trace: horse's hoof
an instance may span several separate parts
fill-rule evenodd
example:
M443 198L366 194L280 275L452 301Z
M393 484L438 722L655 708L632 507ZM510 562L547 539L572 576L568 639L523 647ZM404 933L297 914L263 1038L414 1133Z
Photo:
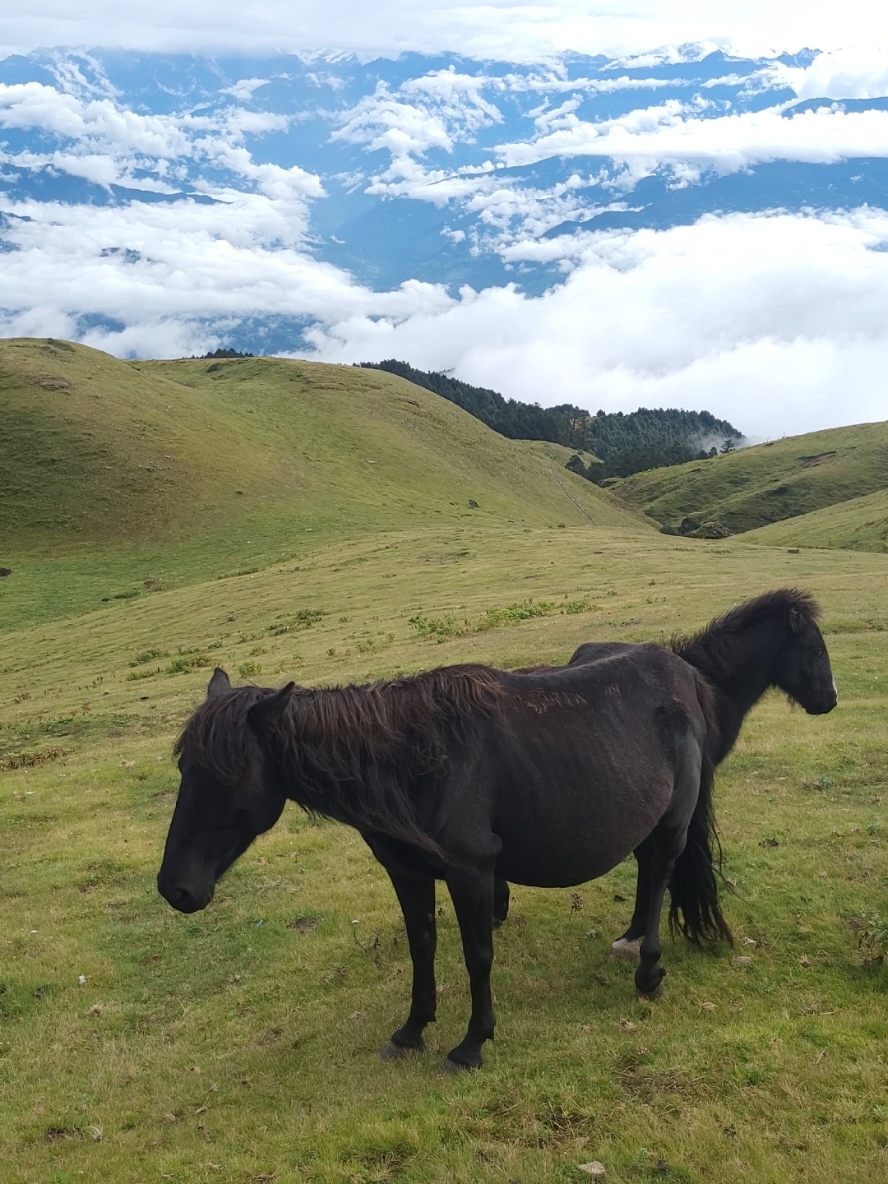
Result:
M638 961L640 957L640 949L643 938L633 939L619 938L612 943L608 957L611 960L615 960Z
M412 1054L419 1053L424 1051L424 1046L421 1042L418 1046L409 1046L399 1045L391 1041L380 1051L380 1058L384 1061L389 1061L403 1058Z
M453 1061L448 1056L443 1063L442 1068L443 1073L454 1074L474 1071L481 1068L481 1060L474 1064L470 1063Z
M664 993L664 983L662 980L651 990L643 990L636 986L636 997L641 1000L655 1000L661 998Z

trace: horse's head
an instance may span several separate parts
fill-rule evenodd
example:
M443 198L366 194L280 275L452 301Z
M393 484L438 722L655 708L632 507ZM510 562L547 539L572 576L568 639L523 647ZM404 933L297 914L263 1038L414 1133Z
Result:
M291 683L280 692L257 692L256 688L233 689L226 672L217 668L209 684L206 702L192 715L177 744L181 782L157 881L160 894L176 909L187 914L205 908L213 898L216 881L246 850L258 835L271 828L280 816L286 800L284 791L267 772L258 738L283 711L295 686Z
M806 610L806 605L792 605L788 612L788 641L778 658L774 674L775 683L810 714L826 714L837 705L837 690L824 640L812 612Z

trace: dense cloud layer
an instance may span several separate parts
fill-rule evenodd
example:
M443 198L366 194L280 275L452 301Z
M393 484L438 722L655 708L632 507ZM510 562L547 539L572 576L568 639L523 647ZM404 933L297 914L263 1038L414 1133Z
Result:
M40 46L90 45L166 51L258 53L319 48L395 53L411 50L428 53L450 50L478 58L538 61L541 55L563 52L637 54L655 47L704 42L723 45L740 54L763 55L817 46L825 50L855 45L870 46L884 25L881 0L849 0L839 5L820 0L687 0L637 0L617 7L609 0L539 0L533 5L507 0L463 0L455 5L441 0L373 0L303 0L297 5L281 0L248 6L228 0L157 0L149 6L122 5L111 0L81 0L75 7L64 0L33 0L26 6L8 10L0 20L0 46L26 52Z

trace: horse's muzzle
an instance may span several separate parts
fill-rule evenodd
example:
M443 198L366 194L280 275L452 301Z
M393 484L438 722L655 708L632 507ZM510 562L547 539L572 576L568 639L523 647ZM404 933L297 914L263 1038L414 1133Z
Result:
M190 914L204 909L213 899L214 889L210 888L208 892L197 894L187 887L181 884L171 885L162 885L160 875L158 881L158 891L173 908L183 913Z
M806 713L813 715L820 715L829 713L837 706L838 698L835 682L833 681L830 691L824 698L816 702L806 706Z

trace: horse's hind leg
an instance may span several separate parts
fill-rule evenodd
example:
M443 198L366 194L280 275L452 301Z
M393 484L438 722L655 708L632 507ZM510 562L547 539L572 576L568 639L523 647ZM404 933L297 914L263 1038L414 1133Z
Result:
M649 840L650 845L648 865L649 888L648 905L638 967L635 973L635 985L639 994L653 999L662 994L665 972L659 962L663 949L659 936L659 920L663 911L663 900L673 874L675 862L683 850L687 837L687 824L678 829L661 821Z
M493 928L499 928L505 921L508 915L510 896L510 889L507 881L495 876L493 888Z
M610 957L634 961L639 958L641 942L647 928L650 894L650 864L652 845L649 837L635 849L634 853L637 863L637 879L634 912L628 929L612 943Z
M490 987L490 976L493 959L493 944L492 929L494 876L492 869L482 870L460 868L447 870L446 879L460 927L466 967L469 972L472 1007L467 1033L461 1043L448 1053L447 1062L450 1068L479 1068L482 1063L481 1050L485 1041L493 1038L495 1022Z
M394 1033L381 1055L386 1060L400 1056L410 1051L424 1050L423 1033L426 1024L435 1021L437 1000L434 967L436 944L435 900L435 882L433 878L411 878L387 870L402 908L406 926L413 968L412 1002L407 1022Z

